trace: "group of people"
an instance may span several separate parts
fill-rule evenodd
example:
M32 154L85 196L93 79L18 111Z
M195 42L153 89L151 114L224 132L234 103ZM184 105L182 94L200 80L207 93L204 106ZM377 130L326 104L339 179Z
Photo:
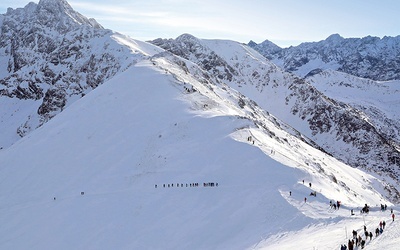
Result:
M172 184L163 184L163 188L176 187L184 187L184 184L182 183L177 183L175 186L172 182ZM203 183L203 187L218 187L218 183L216 182L206 182L208 183ZM199 185L199 183L187 183L186 182L185 187L198 187ZM159 185L155 184L155 188L159 187L157 186Z
M334 210L338 209L338 211L341 205L341 201L339 201L333 202L331 199L330 204L330 208L332 209L333 207Z
M364 240L360 234L359 236L356 230L352 230L352 239L349 239L347 246L344 244L341 245L341 250L352 250L356 247L361 247L361 249L364 249L367 240L369 239L371 241L373 237L373 233L372 232L368 232L367 229L366 225L364 225L364 234L365 238ZM380 221L379 225L380 226L375 229L375 237L377 237L382 234L384 230L386 225L386 221L382 220L384 221ZM392 213L392 217L394 221L394 213ZM366 207L368 207L367 205L366 203Z

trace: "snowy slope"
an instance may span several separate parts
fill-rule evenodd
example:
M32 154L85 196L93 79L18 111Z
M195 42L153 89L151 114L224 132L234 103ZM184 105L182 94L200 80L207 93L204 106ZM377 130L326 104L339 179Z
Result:
M364 112L366 117L368 117L369 122L374 123L376 127L383 130L381 134L385 135L389 139L395 141L396 145L400 143L400 137L399 130L400 118L398 110L400 110L400 81L391 81L379 82L357 77L344 73L331 70L326 70L309 76L306 80L326 95L341 102L346 103Z
M398 133L392 125L398 122L370 122L369 119L376 121L386 119L379 106L370 105L366 107L360 106L353 106L339 98L334 97L345 94L338 94L334 96L326 95L311 83L306 79L302 79L282 70L257 52L245 45L232 41L199 39L188 34L184 34L175 39L158 39L151 42L165 49L178 56L191 61L207 72L215 85L228 86L238 91L243 96L251 99L260 107L295 129L313 146L321 149L338 159L354 167L360 167L376 175L380 175L388 181L387 191L394 201L400 197L398 190L399 170L400 159L398 142L390 138ZM369 118L368 115L373 113L363 112L363 109L375 109L374 117ZM327 77L326 82L341 79L332 75ZM363 95L375 95L372 89ZM347 90L337 88L338 92ZM396 98L396 92L392 96Z
M7 13L1 16L0 29L0 149L8 147L27 134L43 124L74 102L110 78L123 71L143 58L157 53L162 50L150 45L142 46L144 42L136 41L123 35L104 29L92 19L88 19L72 9L65 0L42 0L37 4L31 3L23 8L9 9Z
M253 110L269 131L256 126L249 115L250 104L243 109L234 101L238 92L228 88L207 89L207 83L192 79L173 62L173 57L156 57L150 62L145 60L123 72L73 104L47 123L10 147L0 152L0 222L0 248L5 249L231 249L268 248L270 237L276 244L275 233L283 236L294 230L304 235L311 226L319 228L317 232L324 233L321 228L355 220L349 216L349 208L357 209L365 203L376 205L381 203L392 204L381 196L383 187L379 180L361 171L347 166L313 148L272 123L273 119L260 110ZM338 212L328 211L330 199L342 201L344 208ZM324 242L325 249L333 249L343 240L338 237L331 237ZM217 187L202 187L207 182L219 183ZM317 191L317 198L307 196L313 190ZM197 66L187 63L188 69L195 71ZM190 187L190 183L199 183L199 187ZM246 141L250 135L255 143ZM308 182L312 182L312 188L307 187ZM362 223L362 218L358 217L357 223ZM175 186L164 188L163 184ZM196 91L185 91L194 87ZM308 198L307 204L302 200Z

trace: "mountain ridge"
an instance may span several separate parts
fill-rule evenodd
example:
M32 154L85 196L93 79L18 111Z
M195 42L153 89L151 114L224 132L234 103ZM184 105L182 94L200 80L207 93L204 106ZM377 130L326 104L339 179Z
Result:
M266 45L262 43L258 44L253 42L248 45L252 47L281 67L302 77L303 77L313 70L318 69L331 69L336 70L364 78L383 81L400 79L400 75L398 69L400 65L398 58L400 54L400 36L392 37L386 36L382 38L370 36L359 38L344 38L337 34L333 34L326 39L318 42L308 42L295 46L278 50L270 50L271 42L267 40Z

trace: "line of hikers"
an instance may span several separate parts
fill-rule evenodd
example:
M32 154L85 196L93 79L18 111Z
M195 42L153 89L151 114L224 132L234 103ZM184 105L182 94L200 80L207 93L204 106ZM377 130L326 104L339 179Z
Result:
M172 182L172 184L163 184L163 188L176 187L184 187L184 184L182 183L177 183L175 186ZM203 183L203 187L218 187L218 183L216 182L206 182L208 183ZM199 185L199 183L187 183L186 182L185 187L198 187ZM159 185L155 184L155 188L159 187L157 186Z
M371 241L373 237L373 233L372 232L368 232L367 229L366 225L364 225L364 233L365 239L363 239L361 235L358 235L357 231L353 229L352 234L353 238L349 240L347 246L344 244L341 245L341 250L354 250L354 247L361 247L361 249L364 249L367 240L369 239ZM379 225L380 226L375 229L375 237L377 237L382 234L384 229L386 225L386 221L384 220L380 221ZM392 218L394 222L394 213L392 213Z

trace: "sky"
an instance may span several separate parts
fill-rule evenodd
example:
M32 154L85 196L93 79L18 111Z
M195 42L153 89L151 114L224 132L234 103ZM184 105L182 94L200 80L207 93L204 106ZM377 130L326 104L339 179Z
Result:
M157 38L175 38L184 33L189 33L199 38L210 39L227 39L245 43L251 40L259 43L265 40L269 40L282 47L294 46L304 42L320 41L332 34L339 34L344 37L385 36L396 36L400 34L398 27L400 20L400 1L392 0L338 0L332 1L310 0L249 0L245 1L233 0L221 0L217 1L203 0L118 0L111 1L98 0L69 0L70 4L75 10L88 17L94 18L106 28L128 35L136 39L145 41ZM8 7L16 8L25 6L29 0L2 0L0 4L0 13L5 13Z

